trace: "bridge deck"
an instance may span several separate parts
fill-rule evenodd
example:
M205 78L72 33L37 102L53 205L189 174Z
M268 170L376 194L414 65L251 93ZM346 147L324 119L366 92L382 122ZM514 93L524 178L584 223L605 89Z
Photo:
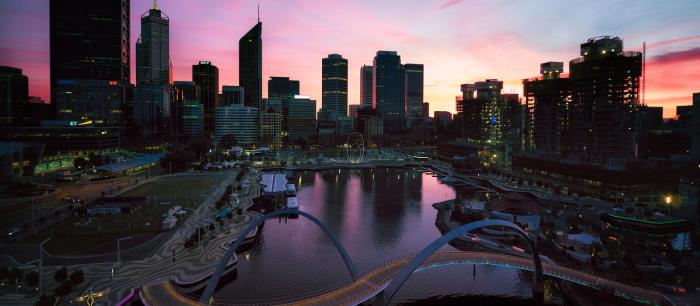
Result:
M414 257L406 257L388 263L374 269L357 280L320 295L283 303L283 305L356 305L370 299L383 290L399 272ZM660 292L634 286L603 278L581 271L548 263L542 264L544 274L561 279L598 289L614 292L616 295L650 304L665 304L664 296ZM485 264L503 266L530 271L534 270L532 258L478 251L459 251L435 253L419 267L419 270L440 266L459 264ZM151 305L198 305L198 303L179 294L170 282L143 287L144 298Z

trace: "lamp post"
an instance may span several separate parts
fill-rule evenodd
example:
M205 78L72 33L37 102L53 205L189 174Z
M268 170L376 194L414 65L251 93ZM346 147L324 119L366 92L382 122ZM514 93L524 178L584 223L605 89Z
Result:
M120 266L120 242L123 240L127 240L132 238L132 236L128 236L128 237L119 238L117 241L117 260L116 265L118 270Z
M666 196L665 196L664 200L667 205L668 209L668 211L667 215L670 216L671 208L672 196L668 195Z
M44 244L48 242L51 238L52 237L49 237L42 242L40 243L39 248L40 257L39 266L39 295L43 294L42 293L42 289L43 261L43 248Z

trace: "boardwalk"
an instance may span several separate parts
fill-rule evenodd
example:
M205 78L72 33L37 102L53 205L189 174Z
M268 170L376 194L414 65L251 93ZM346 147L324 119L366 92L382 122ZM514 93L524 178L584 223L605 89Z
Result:
M410 262L413 257L398 259L378 267L356 280L340 287L320 295L287 302L283 305L356 305L371 299L383 290L406 264ZM663 295L659 292L652 290L638 287L599 277L585 272L548 263L543 263L544 274L559 279L610 292L622 297L648 304L662 305L666 303ZM435 253L419 267L419 271L435 267L462 264L483 264L501 266L530 271L534 270L531 258L480 251L460 251L458 252L449 252ZM145 302L151 305L198 305L196 301L181 296L170 282L166 282L143 287Z

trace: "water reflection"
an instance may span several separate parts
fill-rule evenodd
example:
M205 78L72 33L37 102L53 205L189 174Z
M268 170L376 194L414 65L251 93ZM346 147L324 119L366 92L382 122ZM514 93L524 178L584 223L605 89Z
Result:
M390 260L413 254L441 235L435 225L436 211L431 204L456 197L453 187L440 183L437 178L412 168L408 169L378 168L377 169L312 171L299 172L293 181L299 183L297 195L301 209L312 214L328 225L338 236L362 274ZM253 302L276 301L305 296L344 284L350 280L341 259L330 240L312 222L299 218L280 223L275 220L268 221L263 229L260 241L250 252L249 260L239 261L238 279L224 286L217 294L217 302ZM472 278L471 267L467 276L461 269L439 269L435 272L429 270L410 280L397 296L397 301L446 294L496 294L508 296L517 296L524 292L529 292L529 286L518 281L518 272L509 269L477 266L477 281L461 282ZM453 249L446 245L445 250Z

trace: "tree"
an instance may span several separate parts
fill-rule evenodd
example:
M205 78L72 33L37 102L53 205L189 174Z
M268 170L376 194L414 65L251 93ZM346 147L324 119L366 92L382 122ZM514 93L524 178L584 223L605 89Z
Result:
M0 266L0 281L4 280L8 278L10 274L10 272L8 268L4 266Z
M223 136L221 142L221 146L224 150L228 150L232 148L233 146L237 144L237 142L234 135L232 134L227 134Z
M16 268L14 268L10 270L9 276L9 280L10 282L14 282L15 280L20 281L23 279L24 272Z
M26 275L24 280L26 285L30 287L37 287L39 282L39 275L37 272L33 271L32 271Z
M84 274L82 270L77 270L70 274L70 282L75 285L78 285L84 282Z
M67 267L64 266L55 272L54 278L56 282L62 282L67 279L68 276Z
M171 170L171 168L173 172L179 172L186 171L194 157L190 153L181 151L175 151L169 153L161 159L160 164L162 169Z
M46 294L42 294L39 299L36 303L35 306L53 306L55 303L55 297L53 296L47 296Z
M80 157L77 157L79 158L74 159L73 166L77 169L82 170L80 169L85 169L87 166L87 162L84 158Z
M72 287L73 287L72 283L68 281L63 281L54 291L54 295L59 297L63 297L67 295L72 291Z
M306 139L302 137L301 137L296 140L296 145L298 145L301 149L305 149L308 145L308 143Z

